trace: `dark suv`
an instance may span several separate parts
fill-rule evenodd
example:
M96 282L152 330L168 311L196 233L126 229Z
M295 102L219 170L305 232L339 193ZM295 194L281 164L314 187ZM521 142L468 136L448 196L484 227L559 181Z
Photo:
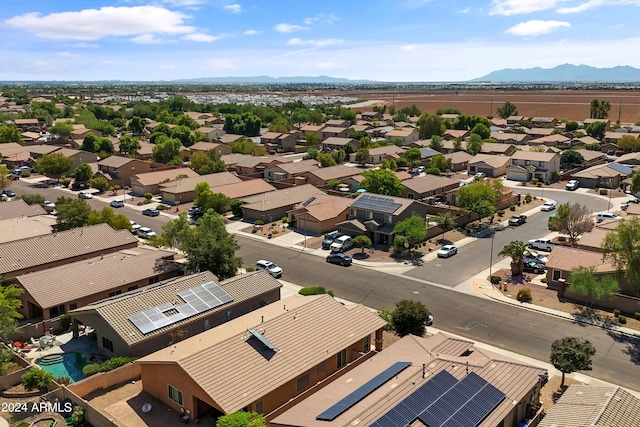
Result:
M328 233L325 237L322 242L322 249L328 250L333 242L335 242L333 241L342 235L337 231L333 231L335 232Z

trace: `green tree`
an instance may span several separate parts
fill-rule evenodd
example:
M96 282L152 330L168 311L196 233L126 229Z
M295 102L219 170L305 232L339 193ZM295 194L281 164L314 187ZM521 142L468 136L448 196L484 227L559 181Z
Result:
M326 167L338 165L334 157L329 153L327 153L319 152L316 158L322 167Z
M469 154L474 155L478 154L481 150L483 143L482 139L478 134L472 133L469 137L467 141L466 148L466 150Z
M414 167L418 165L422 156L422 154L419 148L414 147L407 149L403 154L403 158L404 156L407 160L410 167Z
M420 118L417 123L419 131L419 135L420 139L430 139L433 135L440 136L444 133L445 126L440 116L436 115L430 115L425 112Z
M197 272L209 270L217 276L222 279L234 276L242 263L242 259L234 254L240 248L234 237L227 232L223 217L212 210L208 210L198 221L194 228L189 227L184 213L180 214L180 218L163 225L163 239L173 242L173 246L184 252L187 260L186 267L187 272ZM181 221L182 227L175 227L175 221Z
M347 155L345 151L346 150L340 149L339 150L335 150L330 153L333 158L334 159L336 164L341 164L345 160Z
M93 171L91 167L86 163L81 163L76 169L73 174L73 176L78 183L84 183L89 181L93 175Z
M408 242L411 248L425 239L427 232L427 227L425 219L417 215L413 215L407 219L397 222L392 231L394 239L400 236L404 237L403 242Z
M461 138L455 138L453 142L453 151L456 152L461 151L463 150L462 146L462 142Z
M370 162L370 157L369 150L366 148L361 148L356 153L355 160L360 163L362 164L366 164L369 160Z
M579 123L575 121L567 121L565 125L565 131L568 132L572 132L578 129L579 125Z
M135 135L140 135L142 132L145 126L145 120L138 116L133 116L129 122L127 127L129 131L130 131Z
M577 371L586 370L591 370L592 364L592 358L596 353L596 349L590 341L585 339L574 337L566 337L553 341L551 348L550 361L555 368L562 372L562 378L560 388L564 387L565 379L565 374L569 374Z
M361 253L364 254L364 251L365 247L368 247L372 245L372 241L371 240L368 236L364 235L360 235L355 237L354 242L355 246L359 248L361 248Z
M180 140L166 137L158 141L154 146L152 150L152 159L158 163L171 164L181 164L182 162L180 157L182 146Z
M404 188L400 180L393 171L386 169L379 169L377 170L369 170L362 173L364 179L360 182L360 187L365 189L369 192L384 195L395 196L399 196Z
M21 133L19 128L12 124L8 125L4 125L0 126L0 143L18 142L22 142Z
M8 187L9 187L12 182L13 181L9 178L10 174L10 173L9 169L5 166L4 165L0 165L0 193L1 193Z
M299 130L303 122L304 123L305 123L309 121L308 110L304 109L297 109L292 112L289 121L296 126Z
M93 178L89 181L91 187L96 189L101 193L105 192L108 189L109 185L109 181L105 178L100 176L100 177Z
M50 128L49 132L54 135L56 135L60 138L67 141L70 137L73 130L73 126L71 122L59 122Z
M191 130L188 126L177 126L172 129L170 137L179 140L184 147L188 147L192 146L195 142L195 137Z
M269 425L261 414L254 412L239 411L234 413L224 415L218 418L216 423L216 427L266 427Z
M73 159L62 154L53 152L55 153L46 154L36 160L36 170L40 173L46 175L51 175L58 178L63 174L70 170L73 164Z
M589 124L585 130L588 135L596 139L601 140L604 138L606 127L606 122L596 121L598 122L593 122Z
M495 212L497 204L499 200L495 190L491 184L483 181L478 181L471 184L461 187L458 191L456 202L457 206L477 214L480 220L485 217L491 215Z
M605 300L613 298L620 290L617 280L613 277L609 275L602 276L599 280L595 273L595 267L585 267L581 266L572 270L568 279L570 289L586 298L587 307L592 307L595 300Z
M88 218L88 224L91 225L105 223L109 225L116 230L121 230L125 229L131 231L131 225L129 220L127 216L122 214L116 214L112 208L107 206L100 210L94 210L89 213Z
M640 192L640 171L637 171L632 175L631 191L634 195Z
M316 133L312 132L307 132L305 135L306 146L307 145L317 145L318 143L318 136Z
M315 148L311 148L307 150L307 155L311 158L316 160L319 153L319 150Z
M456 225L455 220L451 212L443 212L432 218L437 225L442 231L442 239L444 242L446 232L454 229Z
M207 182L200 182L195 186L196 197L194 204L205 211L210 209L219 214L223 214L227 212L231 209L231 205L232 199L221 193L214 193Z
M401 300L395 304L395 308L391 314L392 321L396 334L402 337L411 334L417 336L423 336L426 331L426 326L430 318L430 312L422 302L411 300Z
M82 227L88 224L89 213L91 212L91 206L83 199L75 198L59 197L56 201L56 209L58 213L56 218L57 222L57 230L62 231Z
M640 139L634 136L630 135L623 135L618 141L619 148L626 152L635 152L640 150Z
M437 135L434 135L431 137L430 148L439 152L443 152L443 146L442 142L443 138L442 137Z
M20 297L24 291L23 289L12 284L8 285L3 284L2 278L0 275L0 341L7 342L9 334L14 333L17 327L17 321L23 316L17 311L23 305Z
M270 124L268 128L269 131L278 133L287 134L291 131L289 125L284 117L279 117Z
M446 172L446 171L451 169L452 158L447 158L443 155L442 154L438 154L434 156L433 156L430 161L430 167L439 169L442 172Z
M498 107L496 113L497 111L498 116L504 119L518 114L518 110L515 104L511 103L512 102L506 101L502 106Z
M589 231L593 228L592 212L587 206L576 203L572 205L566 203L558 207L556 215L555 226L559 232L568 236L572 245L575 246L578 237Z
M610 109L610 102L608 101L593 99L590 105L590 118L595 119L607 119Z
M44 207L45 198L42 195L38 194L23 194L25 195L17 196L29 205L32 205L37 204L43 207Z
M521 241L512 241L504 247L497 255L511 258L511 270L512 276L518 276L523 274L524 268L524 256L526 249L526 245Z
M484 140L490 138L491 131L490 130L485 124L481 123L477 123L473 128L471 131L472 134L476 134L480 136L482 140Z
M635 287L637 294L640 295L640 219L635 217L620 222L615 231L608 233L605 237L602 243L601 248L606 259L612 261L614 264Z
M134 155L137 151L141 149L141 145L139 139L128 135L123 135L120 137L119 152L122 154L130 155L130 156Z
M22 383L27 390L40 390L45 391L48 387L52 380L54 379L53 374L38 367L34 367L28 370L21 378Z
M251 155L256 156L262 156L266 155L266 149L263 145L255 143L249 139L245 138L242 138L229 144L232 149L232 153L238 153Z
M581 153L573 149L565 150L561 155L561 159L560 157L561 164L568 168L571 168L582 165L584 163L584 159Z
M85 137L80 147L81 150L90 152L95 153L99 151L98 141L98 137L94 134L90 132Z

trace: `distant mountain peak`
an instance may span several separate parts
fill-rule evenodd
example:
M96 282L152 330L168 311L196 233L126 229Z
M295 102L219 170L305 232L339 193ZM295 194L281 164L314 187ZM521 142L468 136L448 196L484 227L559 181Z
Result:
M538 67L523 69L514 69L510 68L494 71L482 77L470 80L472 82L500 82L504 83L513 82L596 82L621 83L640 82L640 69L629 66L617 66L610 68L598 68L585 65L562 64L555 67L546 69Z

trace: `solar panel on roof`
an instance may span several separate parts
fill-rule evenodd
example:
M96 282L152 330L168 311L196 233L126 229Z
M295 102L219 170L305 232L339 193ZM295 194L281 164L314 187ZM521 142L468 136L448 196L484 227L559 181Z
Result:
M411 366L411 362L397 362L377 375L357 389L323 412L316 417L316 420L331 421L360 401L377 389L390 379L409 366Z
M620 173L625 175L629 175L632 173L632 169L627 166L617 163L610 163L606 165L612 169Z
M390 214L394 212L403 205L396 202L392 199L385 197L369 195L370 194L363 194L357 198L351 206L357 208L375 211Z

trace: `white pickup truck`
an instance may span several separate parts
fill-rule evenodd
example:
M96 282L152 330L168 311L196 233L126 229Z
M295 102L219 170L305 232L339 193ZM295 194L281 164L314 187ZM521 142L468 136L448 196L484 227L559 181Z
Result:
M334 240L330 247L331 252L343 252L349 249L354 246L354 241L352 237L348 236L341 236Z

